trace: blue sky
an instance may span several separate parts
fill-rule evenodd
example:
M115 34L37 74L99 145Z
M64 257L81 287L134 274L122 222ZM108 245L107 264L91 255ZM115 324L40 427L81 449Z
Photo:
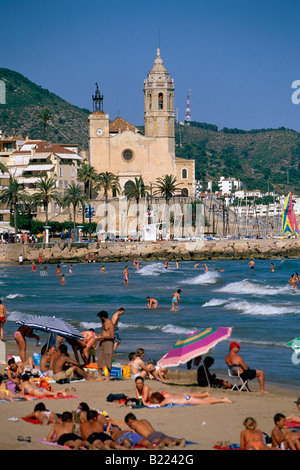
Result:
M143 125L143 82L152 67L160 39L161 54L167 69L175 82L175 105L180 120L184 120L187 94L191 88L191 108L193 120L215 124L221 127L235 127L243 129L263 128L284 126L300 131L300 106L292 103L292 82L300 79L300 32L299 28L300 4L298 0L174 0L146 0L108 1L98 0L72 1L0 0L1 33L0 42L1 57L0 66L17 71L31 80L77 106L92 109L92 96L97 81L104 96L104 111L110 114L111 119L119 115L135 125Z

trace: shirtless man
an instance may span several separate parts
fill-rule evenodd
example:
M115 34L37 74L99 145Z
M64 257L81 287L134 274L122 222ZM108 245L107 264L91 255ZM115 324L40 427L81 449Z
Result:
M59 344L58 350L54 356L53 361L53 378L56 382L60 380L71 380L77 377L88 380L92 380L92 378L87 375L84 371L81 365L77 362L71 359L67 352L68 350L66 344Z
M112 322L108 317L107 311L100 311L97 315L100 319L102 323L102 332L98 335L96 337L100 344L99 347L98 362L99 376L97 380L101 381L103 377L102 376L102 368L106 367L108 372L107 377L104 381L109 381L111 372L114 344L114 326Z
M148 303L146 307L146 308L150 309L152 308L156 309L158 305L158 301L156 299L152 298L151 299L148 295L147 299Z
M113 353L115 353L117 348L121 342L121 339L119 335L118 324L119 324L120 316L124 314L125 312L125 310L122 306L112 317L112 322L114 326L114 344Z
M6 309L5 305L2 304L2 300L0 298L0 340L2 341L4 340L3 331L4 323L7 323L7 318Z
M114 441L109 435L104 432L104 427L103 423L99 422L98 417L97 411L93 410L89 410L87 413L87 421L83 421L80 425L81 436L85 443L86 447L93 449L99 448L103 450L118 449L124 449Z
M133 413L130 413L125 416L125 423L132 429L146 439L152 444L159 444L162 442L167 446L171 446L175 445L181 447L185 447L185 439L181 440L176 438L172 438L168 436L161 432L155 431L152 425L146 419L138 420Z
M229 367L234 365L238 366L240 375L244 381L253 379L256 377L259 383L261 392L264 393L269 393L265 389L265 378L263 370L257 370L251 369L247 366L242 358L238 354L241 346L236 342L232 342L230 345L230 350L229 354L225 357L225 362Z
M174 311L178 309L178 301L182 302L181 298L180 297L181 289L178 289L174 294L173 292L172 301L172 308L169 310Z
M253 259L252 258L248 264L251 270L253 270L255 267L255 263Z
M126 266L123 272L124 281L124 285L128 285L128 281L129 275L128 270L128 266Z
M68 411L63 413L61 418L62 422L54 424L45 441L51 442L55 442L62 446L67 446L75 450L77 450L83 445L83 441L81 437L75 434L75 425L72 420L72 414Z

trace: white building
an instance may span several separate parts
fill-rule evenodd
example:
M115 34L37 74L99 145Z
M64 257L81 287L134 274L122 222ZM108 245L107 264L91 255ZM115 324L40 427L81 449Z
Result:
M235 191L237 190L241 190L241 189L244 185L244 183L239 180L237 180L234 178L226 178L222 176L221 176L219 182L218 180L218 184L220 191L224 194L230 194Z

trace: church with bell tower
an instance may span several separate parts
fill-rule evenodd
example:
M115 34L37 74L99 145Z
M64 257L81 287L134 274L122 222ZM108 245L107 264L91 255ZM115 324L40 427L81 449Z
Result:
M108 171L118 176L122 190L137 178L142 177L146 186L155 185L156 178L171 174L175 176L182 196L195 196L195 160L177 158L175 154L175 113L174 94L175 90L174 83L165 67L158 47L153 66L144 82L144 120L145 130L144 135L134 126L119 116L111 122L108 115L103 110L103 99L97 83L95 93L93 97L93 111L89 116L89 163L95 168L98 173Z

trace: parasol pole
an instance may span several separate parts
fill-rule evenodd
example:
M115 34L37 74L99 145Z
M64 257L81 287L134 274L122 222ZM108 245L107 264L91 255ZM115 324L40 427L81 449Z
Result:
M204 362L204 359L203 361L203 366L207 381L209 387L211 387L208 375ZM207 355L206 356L207 358Z

